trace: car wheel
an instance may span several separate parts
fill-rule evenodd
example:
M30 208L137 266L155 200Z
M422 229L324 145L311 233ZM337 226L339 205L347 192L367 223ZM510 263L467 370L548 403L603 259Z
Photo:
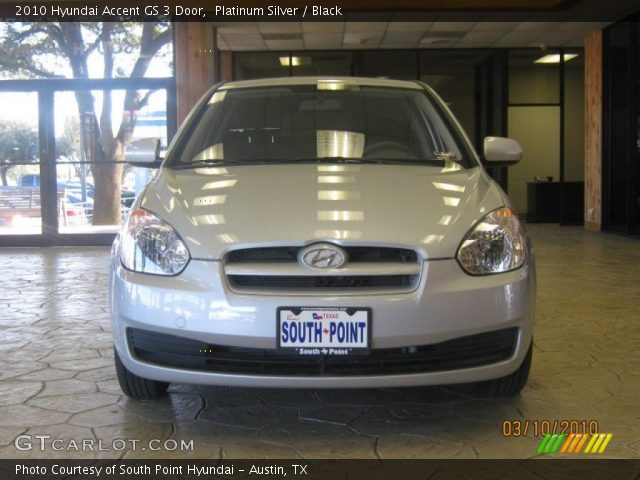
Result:
M475 386L475 392L480 396L498 397L501 396L514 396L519 394L527 383L528 378L532 361L532 351L533 341L531 344L523 361L519 368L511 374L497 379L483 382L478 382Z
M117 352L114 347L114 354L117 377L122 391L129 397L136 400L150 400L160 398L165 395L169 384L167 383L148 379L140 377L134 374L127 369L122 362Z

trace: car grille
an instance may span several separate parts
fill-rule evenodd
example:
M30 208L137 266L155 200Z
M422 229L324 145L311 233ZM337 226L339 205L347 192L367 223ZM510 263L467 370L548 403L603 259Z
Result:
M298 253L302 247L265 247L234 250L226 255L224 265L227 282L232 290L244 293L282 294L283 291L300 292L307 294L319 293L346 294L355 289L361 292L369 291L378 293L385 290L394 291L409 291L415 289L419 281L422 266L418 255L415 251L408 249L387 247L349 246L342 248L347 252L348 262L343 267L324 271L307 268L298 264Z
M261 288L276 289L280 288L291 289L324 288L375 288L398 287L410 287L414 284L415 276L411 275L358 276L267 276L237 275L229 275L227 278L231 286L238 288Z
M408 249L385 247L341 247L347 252L350 263L373 262L394 262L405 263L418 261L418 257L415 251ZM227 263L271 262L296 262L300 247L262 247L260 248L252 248L230 251L225 258Z
M133 355L139 360L160 366L216 373L249 374L281 376L364 376L421 373L444 371L484 366L509 359L514 353L518 335L518 328L506 329L467 336L435 344L400 348L372 349L369 354L346 357L314 357L283 354L274 349L245 348L215 345L181 337L131 328L127 329L128 342Z

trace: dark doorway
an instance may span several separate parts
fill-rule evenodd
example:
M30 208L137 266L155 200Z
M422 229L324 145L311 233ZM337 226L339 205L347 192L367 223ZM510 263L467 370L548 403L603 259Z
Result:
M603 40L604 54L603 103L604 107L603 156L603 229L610 231L633 235L639 235L640 212L640 97L638 93L640 88L640 24L636 21L620 22L605 29Z

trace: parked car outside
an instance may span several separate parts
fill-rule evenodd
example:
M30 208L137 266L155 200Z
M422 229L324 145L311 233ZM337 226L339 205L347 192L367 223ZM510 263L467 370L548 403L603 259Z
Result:
M25 187L40 187L40 174L24 174L19 176L18 181L18 186Z
M67 211L66 213L68 220L75 216L70 223L75 225L82 224L90 224L93 214L93 198L87 195L86 200L83 201L81 194L74 190L65 189L65 203Z
M514 140L495 137L485 139L483 157L479 157L442 99L424 83L378 79L298 77L221 83L210 90L196 106L170 146L159 173L132 205L131 212L111 250L110 302L117 374L124 394L140 400L163 396L169 383L264 387L337 388L393 387L471 383L489 395L514 395L525 386L531 364L535 298L534 255L523 227L507 196L485 171L482 164L509 165L519 161L522 152ZM127 151L127 159L138 166L157 166L158 141L138 141Z

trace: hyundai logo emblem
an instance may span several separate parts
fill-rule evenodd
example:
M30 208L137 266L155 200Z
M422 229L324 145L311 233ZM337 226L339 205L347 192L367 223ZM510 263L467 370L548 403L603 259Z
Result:
M347 254L343 249L334 245L327 243L321 243L319 244L314 244L300 250L298 257L299 263L307 267L319 269L339 268L347 262Z

